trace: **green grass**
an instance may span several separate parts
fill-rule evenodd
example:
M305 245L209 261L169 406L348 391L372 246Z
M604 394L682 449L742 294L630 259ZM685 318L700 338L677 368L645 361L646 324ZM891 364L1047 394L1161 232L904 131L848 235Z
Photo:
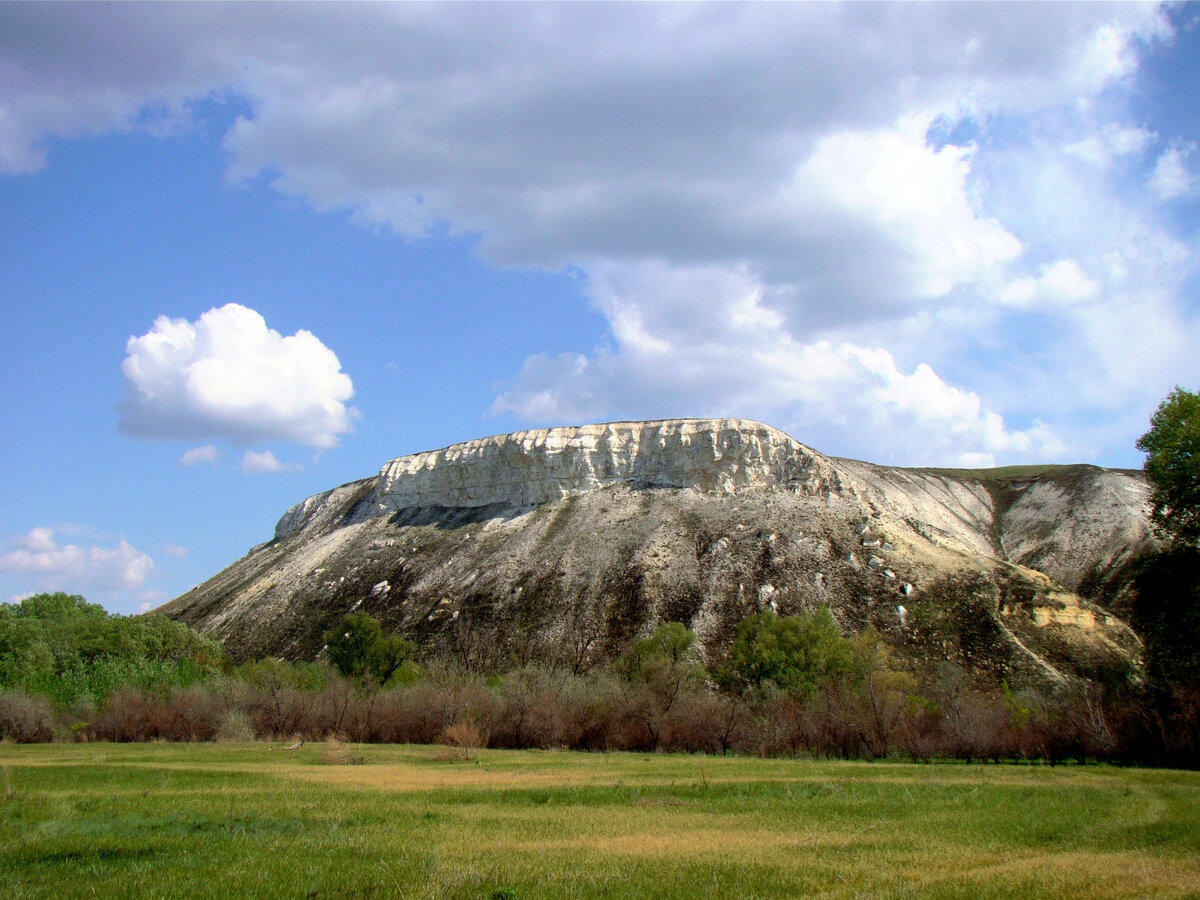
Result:
M840 763L653 755L483 751L475 760L447 759L445 747L360 747L364 765L324 765L321 745L274 753L266 745L0 745L0 897L400 897L404 898L697 897L1200 897L1200 773L1107 768Z

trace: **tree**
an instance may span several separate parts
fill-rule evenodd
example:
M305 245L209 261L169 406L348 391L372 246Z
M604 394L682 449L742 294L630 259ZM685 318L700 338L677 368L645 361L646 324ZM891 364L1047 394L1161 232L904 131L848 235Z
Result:
M1200 539L1200 395L1176 386L1159 405L1151 418L1151 428L1137 441L1136 448L1148 454L1143 469L1153 488L1151 518L1162 534L1178 544L1195 545Z
M679 622L660 624L649 637L636 640L628 650L614 661L613 669L622 679L626 712L645 727L651 747L658 747L662 730L681 692L690 686L703 683L707 672L694 655L695 634Z
M1164 760L1194 765L1200 752L1200 621L1200 396L1176 386L1157 408L1151 419L1151 428L1137 441L1137 447L1148 454L1143 468L1152 486L1152 520L1170 544L1160 552L1145 554L1138 563L1131 623L1144 641L1149 681L1154 691L1159 738Z
M221 659L220 645L214 640L198 634L185 625L157 614L133 616L109 615L101 606L87 602L83 597L59 592L30 596L17 605L0 605L0 688L20 686L66 705L82 694L98 701L118 687L133 684L144 688L183 685L217 674Z
M344 674L353 678L372 679L381 685L385 684L413 654L414 644L398 636L385 637L379 622L367 613L353 613L344 617L339 624L325 633L323 637L330 662Z
M1200 550L1193 546L1175 545L1160 552L1146 555L1139 561L1134 582L1136 593L1131 622L1144 642L1148 673L1153 683L1191 684L1200 687Z
M729 672L723 681L735 687L761 689L768 684L800 697L811 697L822 680L849 670L853 662L853 644L842 636L827 607L815 612L781 617L769 611L748 617L739 624L730 654Z
M1146 555L1140 560L1135 578L1136 597L1132 622L1145 642L1151 681L1200 684L1200 395L1177 387L1161 402L1152 417L1150 430L1137 441L1137 447L1147 453L1144 469L1152 485L1152 519L1171 544L1161 552Z

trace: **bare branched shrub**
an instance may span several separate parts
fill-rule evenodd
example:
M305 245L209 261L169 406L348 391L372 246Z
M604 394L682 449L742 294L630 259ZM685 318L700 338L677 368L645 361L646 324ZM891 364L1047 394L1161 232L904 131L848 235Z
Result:
M211 691L200 684L186 688L177 688L171 691L166 702L160 705L152 738L176 741L209 741L213 739L222 720L223 714L221 706Z
M474 722L469 720L459 720L446 728L442 735L443 742L452 748L458 758L466 760L473 759L478 750L486 748L488 744L488 733Z
M115 692L106 699L91 724L92 737L99 740L118 742L129 742L146 741L157 736L157 723L160 718L160 700L153 694L135 687L126 687Z
M361 751L349 744L343 742L334 736L330 736L324 741L320 753L321 762L328 765L360 765L365 762L365 758Z
M257 738L252 718L242 709L230 709L223 715L218 726L214 739L219 742L252 742Z

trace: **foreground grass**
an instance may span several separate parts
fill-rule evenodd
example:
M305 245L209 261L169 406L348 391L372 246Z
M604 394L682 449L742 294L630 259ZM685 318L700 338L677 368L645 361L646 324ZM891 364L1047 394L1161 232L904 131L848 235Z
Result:
M266 745L91 745L0 746L0 897L394 897L403 898L698 897L1200 897L1200 773L1072 767L869 764L644 755L485 751L475 760L446 759L443 747L360 747L365 765L329 765L321 745L271 753Z

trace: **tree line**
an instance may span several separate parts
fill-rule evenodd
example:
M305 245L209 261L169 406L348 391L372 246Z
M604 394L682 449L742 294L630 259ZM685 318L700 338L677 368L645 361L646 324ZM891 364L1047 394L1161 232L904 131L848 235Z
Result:
M1141 761L1138 729L1147 724L1135 705L1085 685L1050 694L983 685L963 666L944 661L918 676L899 667L879 635L869 628L852 638L842 635L827 608L795 616L760 613L741 622L726 660L710 669L699 660L695 635L681 623L665 623L606 666L582 674L529 666L491 675L465 674L444 660L416 660L414 644L384 633L378 622L364 613L348 615L325 634L326 649L317 663L289 663L270 658L235 666L215 642L161 616L113 616L78 597L52 593L0 609L0 736L11 741L82 740L314 740L333 736L349 742L450 742L469 747L552 748L826 756L853 758L1092 760Z

